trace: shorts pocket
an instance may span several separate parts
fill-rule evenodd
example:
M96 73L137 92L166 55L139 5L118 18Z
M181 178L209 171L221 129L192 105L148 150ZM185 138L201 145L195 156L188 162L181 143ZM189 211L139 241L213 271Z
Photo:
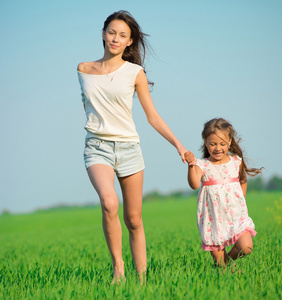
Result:
M95 147L93 148L99 149L101 145L101 141L96 139L90 138L91 139L87 139L85 143L85 147L91 147L89 148Z
M129 142L129 145L131 148L139 146L139 142Z

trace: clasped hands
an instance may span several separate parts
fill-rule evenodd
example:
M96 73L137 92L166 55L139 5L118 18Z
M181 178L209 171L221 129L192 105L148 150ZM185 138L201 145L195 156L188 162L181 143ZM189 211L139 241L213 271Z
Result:
M190 151L188 151L184 153L184 157L187 162L189 166L189 167L193 167L196 163L197 160L193 153Z

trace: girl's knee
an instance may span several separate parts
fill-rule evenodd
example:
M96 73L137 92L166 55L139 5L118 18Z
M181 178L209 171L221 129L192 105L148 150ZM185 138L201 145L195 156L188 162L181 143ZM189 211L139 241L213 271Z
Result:
M241 253L243 256L247 255L251 254L251 253L253 249L253 243L252 238L249 232L247 232L239 239L237 245L236 245L238 249Z
M253 249L253 245L249 245L245 247L242 249L242 252L244 256L247 255L251 254Z
M239 255L240 254L244 256L251 254L253 249L253 243L247 243L249 244L244 244L243 247L242 246L239 250L238 248L239 251Z

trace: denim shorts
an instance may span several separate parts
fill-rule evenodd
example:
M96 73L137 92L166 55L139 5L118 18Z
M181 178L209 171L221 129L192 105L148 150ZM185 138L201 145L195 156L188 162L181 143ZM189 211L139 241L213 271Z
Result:
M123 177L131 175L143 170L145 168L144 161L141 148L139 142L124 142L108 141L99 139L95 137L96 138L87 138L85 142L84 159L86 169L95 164L103 164L112 167L118 177Z

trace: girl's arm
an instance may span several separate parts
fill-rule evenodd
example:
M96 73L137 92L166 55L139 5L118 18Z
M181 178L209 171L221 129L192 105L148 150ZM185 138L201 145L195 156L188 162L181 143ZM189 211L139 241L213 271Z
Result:
M188 174L187 179L190 187L195 190L199 188L201 183L202 173L202 171L198 166L189 164L188 169ZM185 156L184 156L188 163L190 162L193 156L194 156L192 152L189 151L185 153Z
M198 166L194 165L193 166L189 165L188 168L188 177L187 177L189 185L193 190L195 190L199 188L201 183L202 171Z
M188 151L180 142L175 136L172 132L168 126L160 116L157 111L153 103L152 99L150 95L147 79L145 74L143 70L140 70L136 78L135 85L136 90L139 100L148 120L149 124L167 140L176 148L184 164L186 161L184 157L184 153ZM196 157L194 160L192 164L196 163Z
M243 167L243 163L241 163L239 171L239 180L243 193L243 194L246 199L247 183L247 175Z

